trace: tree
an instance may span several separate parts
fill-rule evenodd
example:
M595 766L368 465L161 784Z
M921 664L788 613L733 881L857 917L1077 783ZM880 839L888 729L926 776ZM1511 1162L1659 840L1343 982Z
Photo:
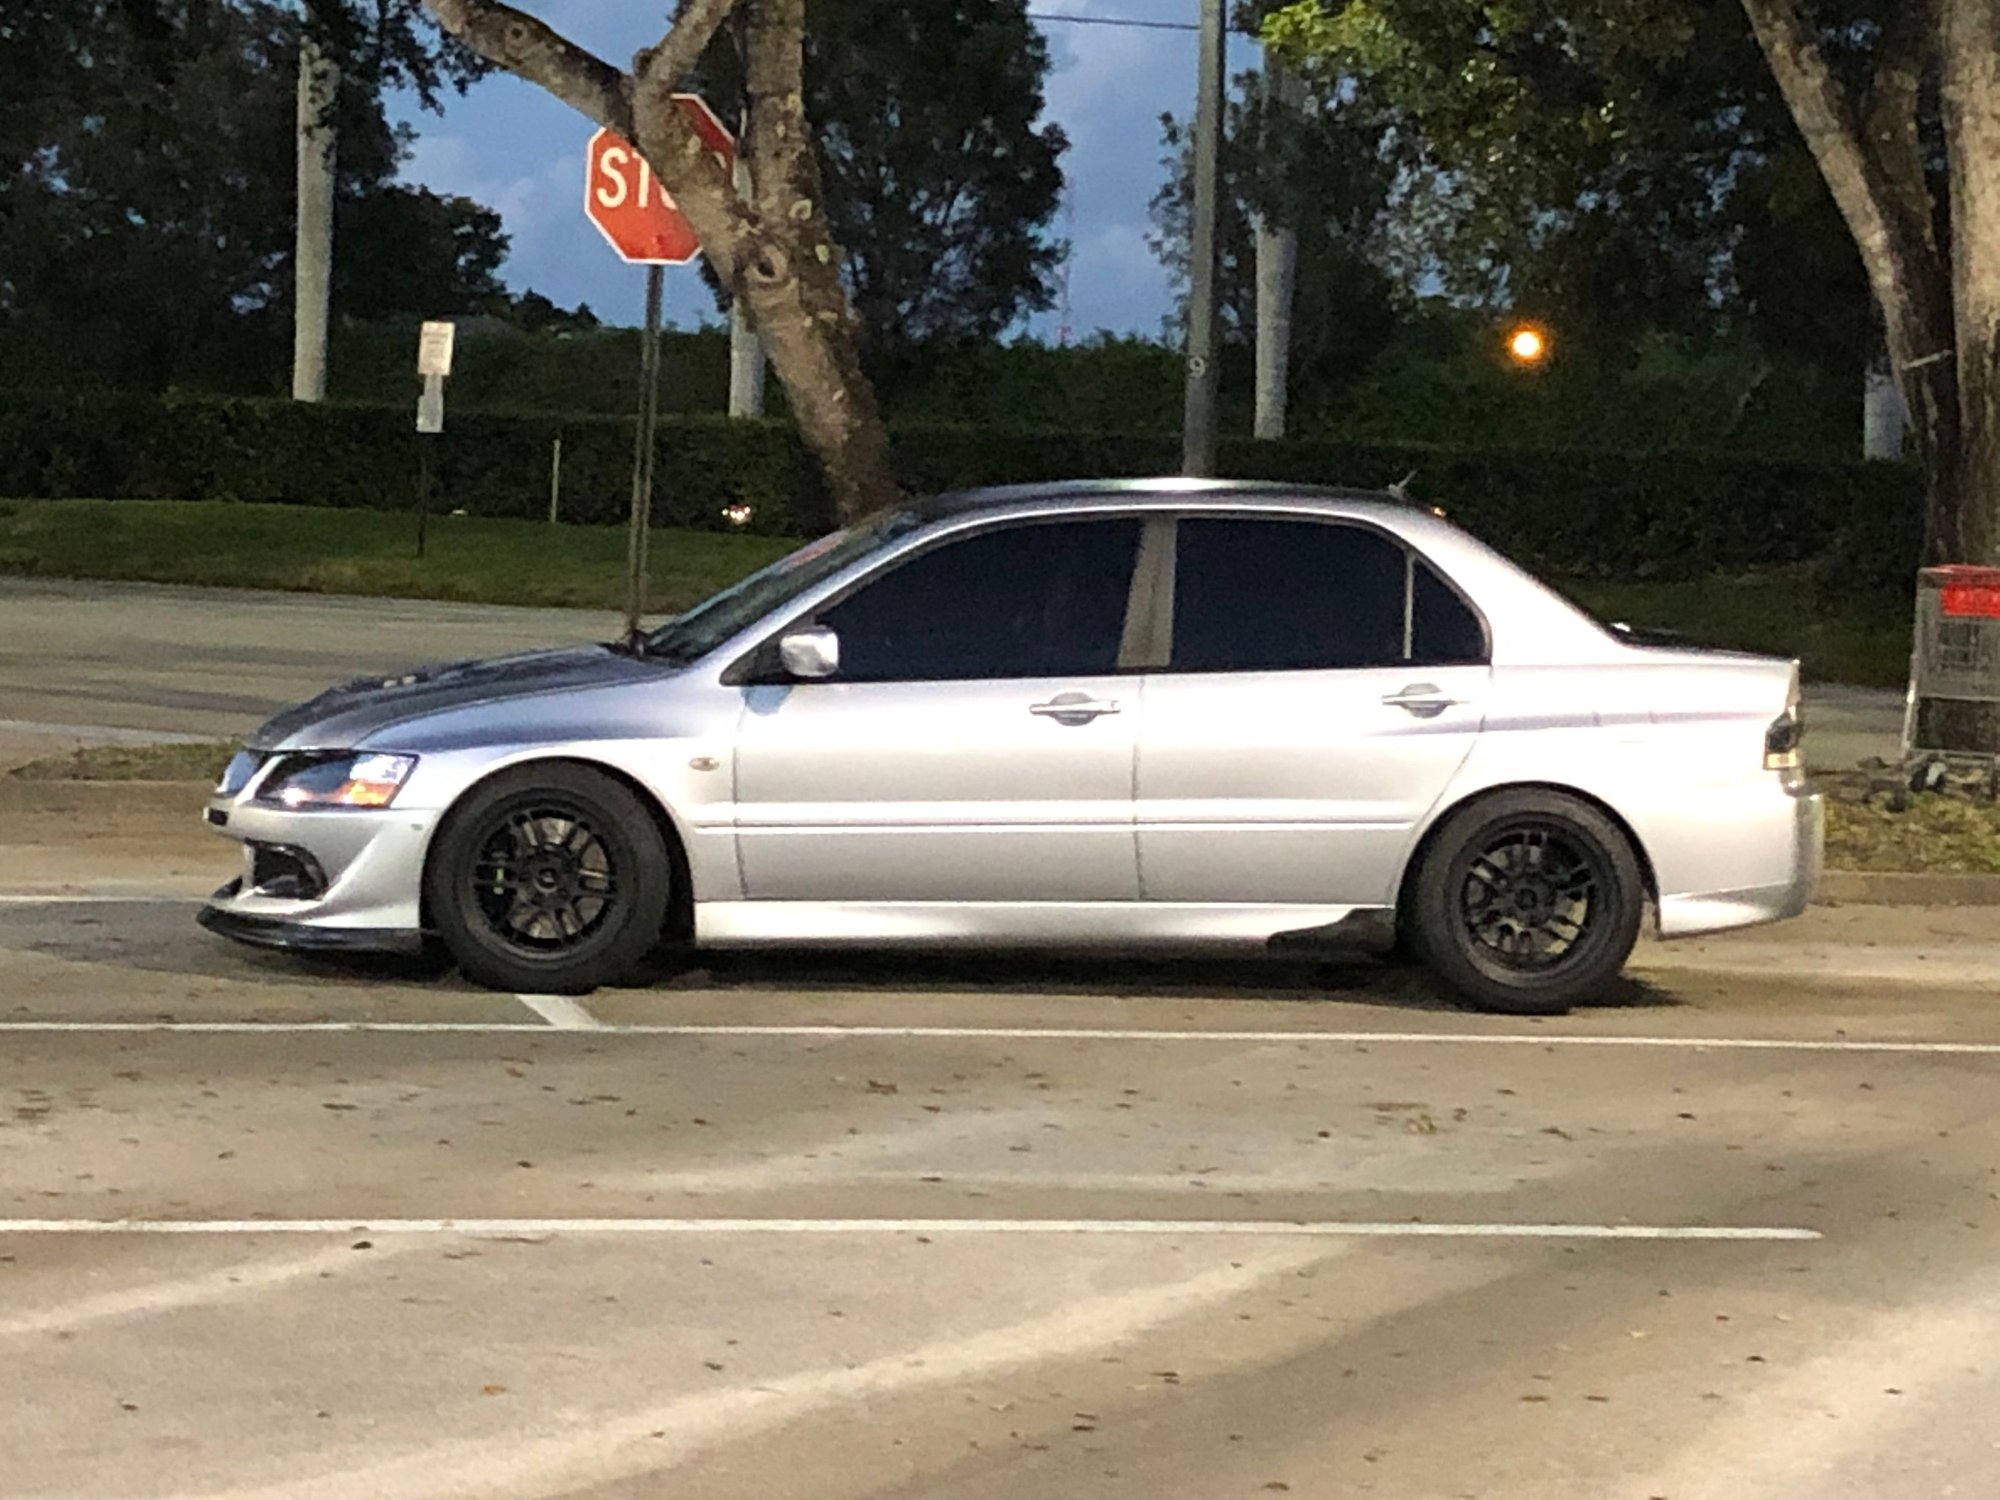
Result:
M328 331L330 324L342 96L358 89L375 102L387 86L411 88L425 107L435 107L439 90L447 81L461 89L483 69L479 59L449 37L437 38L419 0L303 0L295 74L296 175L294 193L295 234L293 264L294 340L293 391L295 399L315 401L324 398Z
M1297 237L1292 319L1291 403L1302 415L1327 408L1385 344L1398 321L1403 291L1382 267L1384 219L1398 165L1379 116L1355 100L1323 95L1299 111L1274 107L1254 73L1238 77L1225 111L1218 221L1218 296L1224 345L1247 348L1256 329L1255 221L1260 214L1293 229ZM1170 115L1161 120L1167 178L1152 200L1149 245L1167 269L1179 303L1186 302L1192 205L1192 145L1190 128ZM1169 321L1176 332L1183 315L1177 312Z
M1836 278L1819 296L1850 283L1845 255L1787 253L1774 277L1774 240L1754 237L1828 221L1786 160L1808 150L1860 260L1915 427L1916 447L1927 476L1924 558L2000 564L2000 11L1988 0L1509 0L1302 0L1271 17L1264 35L1274 45L1385 90L1416 124L1438 169L1491 226L1508 221L1516 237L1595 218L1626 226L1621 248L1644 261L1691 250L1690 268L1730 283L1740 271L1767 291L1816 262ZM1848 342L1860 318L1848 311L1822 325L1834 342ZM1508 233L1488 232L1488 244L1505 247Z
M226 0L98 0L49 6L40 18L11 12L0 58L0 138L21 166L0 179L0 332L7 335L11 379L34 383L269 390L281 355L290 281L293 171L292 83L299 41L298 18L279 6ZM473 310L502 297L492 274L506 246L496 217L481 207L392 184L406 139L386 121L379 98L355 87L339 96L337 124L344 141L335 202L354 253L345 268L357 312ZM11 107L23 94L37 101L32 112Z
M1037 125L1049 63L1047 44L1028 18L1025 0L806 0L805 98L821 161L829 223L857 318L864 365L879 384L907 373L923 348L997 337L1021 316L1053 306L1052 275L1068 248L1045 232L1060 204L1065 136L1058 125ZM728 119L743 109L741 53L726 27L698 66L698 88Z
M409 313L436 316L502 311L511 304L497 272L509 249L500 214L467 198L442 196L424 188L387 183L371 193L353 196L339 206L339 239L357 249L334 266L334 299L346 318L368 320Z
M846 253L845 269L861 326L864 353L885 371L897 369L923 344L994 338L1024 314L1053 306L1052 275L1067 249L1044 234L1059 205L1066 138L1058 125L1037 126L1049 64L1048 46L1027 17L1025 0L814 0L808 12L806 75L810 115L819 134L832 232Z
M661 40L636 54L629 71L617 69L525 12L498 0L427 0L443 25L488 59L535 84L634 143L698 233L707 262L723 285L747 304L804 438L823 464L839 514L848 519L890 502L896 493L887 440L872 388L861 369L854 314L843 284L803 91L805 0L681 0ZM739 13L748 120L738 149L748 167L749 191L739 195L726 168L709 153L672 99L731 12Z

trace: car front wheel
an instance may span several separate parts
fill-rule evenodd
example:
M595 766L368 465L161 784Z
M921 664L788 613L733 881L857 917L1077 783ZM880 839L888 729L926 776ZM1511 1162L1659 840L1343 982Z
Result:
M440 827L425 875L425 896L432 923L465 974L479 984L515 992L580 993L630 976L660 939L672 892L673 865L660 832L646 807L620 781L588 767L564 764L520 767L497 775L468 794Z
M1450 815L1434 838L1414 879L1399 925L1418 956L1459 996L1477 1008L1518 1015L1559 1015L1580 1002L1598 998L1623 967L1639 935L1645 896L1642 872L1628 838L1609 818L1585 802L1559 793L1526 790L1494 794Z

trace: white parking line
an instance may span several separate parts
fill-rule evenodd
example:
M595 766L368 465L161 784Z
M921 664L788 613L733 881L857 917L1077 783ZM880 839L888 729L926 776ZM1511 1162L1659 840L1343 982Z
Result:
M1147 1235L1357 1238L1445 1238L1733 1241L1816 1241L1823 1237L1815 1230L1785 1226L1747 1226L1517 1223L1457 1223L1316 1221L976 1219L549 1218L217 1220L0 1219L0 1235L143 1235L166 1236L394 1234L500 1236L623 1234L628 1235L867 1235L884 1234L959 1235Z
M604 1025L583 1004L571 997L556 995L517 994L518 1000L554 1028L568 1030L604 1030Z
M85 893L22 893L0 894L0 906L16 906L33 907L112 904L125 905L177 905L202 903L205 898L200 895L136 890L128 894L119 894L100 891Z
M1617 1048L1968 1056L2000 1056L2000 1042L1891 1041L1513 1033L902 1026L633 1024L598 1021L590 1030L597 1037L683 1037L697 1039L919 1040L1080 1041L1171 1043L1491 1046ZM382 1034L547 1035L560 1027L542 1022L348 1022L0 1021L0 1034Z

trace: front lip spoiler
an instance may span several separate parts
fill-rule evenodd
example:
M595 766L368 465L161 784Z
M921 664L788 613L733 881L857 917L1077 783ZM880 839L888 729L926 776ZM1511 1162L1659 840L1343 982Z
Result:
M422 933L393 929L333 928L269 917L241 914L208 904L195 918L201 926L214 933L252 946L298 952L419 954L424 946Z

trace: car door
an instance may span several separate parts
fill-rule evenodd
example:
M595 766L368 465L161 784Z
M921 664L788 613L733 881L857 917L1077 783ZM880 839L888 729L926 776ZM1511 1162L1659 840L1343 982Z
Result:
M1138 836L1144 895L1158 901L1379 905L1389 902L1414 831L1469 754L1479 729L1490 676L1485 630L1475 612L1438 573L1397 539L1358 523L1266 516L1182 517L1173 548L1169 667L1147 675L1137 777Z
M828 681L762 683L746 688L736 753L738 846L745 893L749 899L864 902L1131 901L1139 897L1131 800L1140 679L1119 669L1142 527L1137 518L1112 516L1000 524L899 558L812 618L837 634L841 666Z

